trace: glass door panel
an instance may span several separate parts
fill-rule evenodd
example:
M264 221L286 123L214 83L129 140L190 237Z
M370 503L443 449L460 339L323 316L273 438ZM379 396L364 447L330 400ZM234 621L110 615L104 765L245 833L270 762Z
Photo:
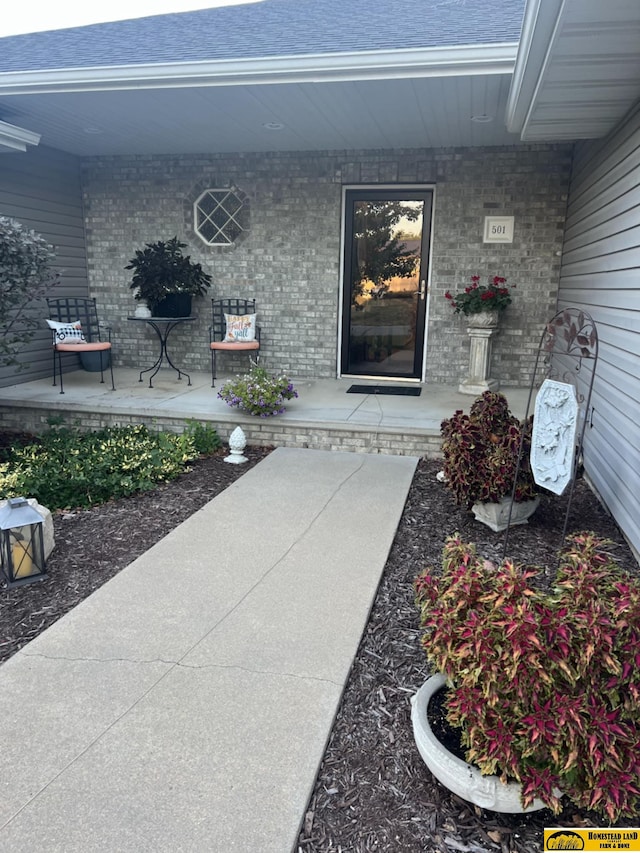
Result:
M428 271L428 250L431 213L431 191L363 191L351 190L346 193L346 218L343 320L342 373L375 377L420 378L422 373L422 359L426 313L426 286Z

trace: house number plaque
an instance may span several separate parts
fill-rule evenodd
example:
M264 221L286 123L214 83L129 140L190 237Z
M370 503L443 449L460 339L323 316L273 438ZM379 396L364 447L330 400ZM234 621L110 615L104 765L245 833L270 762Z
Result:
M512 243L514 230L514 216L487 216L485 218L483 243Z

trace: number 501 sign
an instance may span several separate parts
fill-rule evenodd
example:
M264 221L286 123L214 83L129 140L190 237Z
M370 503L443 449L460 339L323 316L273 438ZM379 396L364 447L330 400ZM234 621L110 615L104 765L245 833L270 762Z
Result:
M514 216L499 217L494 216L485 217L484 234L483 243L512 243L514 230Z

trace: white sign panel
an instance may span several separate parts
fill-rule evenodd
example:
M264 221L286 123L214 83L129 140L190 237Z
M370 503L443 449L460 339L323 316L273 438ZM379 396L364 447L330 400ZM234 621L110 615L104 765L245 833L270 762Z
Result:
M578 418L578 405L574 387L570 384L547 379L543 383L536 399L530 459L533 476L538 485L558 495L562 494L573 476L576 434Z
M487 216L485 219L483 243L512 243L514 231L514 216Z

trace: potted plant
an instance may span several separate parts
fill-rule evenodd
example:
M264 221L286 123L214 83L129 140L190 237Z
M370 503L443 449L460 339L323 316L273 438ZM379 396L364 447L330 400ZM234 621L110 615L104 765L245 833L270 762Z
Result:
M191 261L190 256L185 256L182 251L188 244L179 241L177 236L169 240L146 244L144 249L135 251L135 256L124 269L133 270L130 288L135 291L134 299L146 302L153 316L162 317L189 316L191 312L191 298L204 296L211 283L211 276L203 271L201 264Z
M458 409L452 417L441 422L444 482L451 491L457 504L472 510L476 518L496 531L505 530L511 513L511 525L525 523L538 506L539 498L529 462L533 417L523 424L511 414L505 396L499 392L486 391L473 402L468 415ZM518 472L513 505L511 499L517 469Z
M229 406L238 408L250 414L265 417L279 414L285 411L284 401L297 398L298 394L289 378L285 375L273 376L255 362L248 373L227 381L222 386L218 392L218 397L226 402Z
M452 536L445 545L441 577L424 572L414 582L423 632L422 643L430 664L446 681L445 707L448 724L458 733L466 761L459 762L468 777L473 767L500 787L518 785L522 810L540 803L557 813L562 809L561 794L582 808L598 811L611 820L638 814L640 797L640 581L621 570L607 549L609 543L588 532L569 536L551 589L545 590L539 570L517 566L508 560L498 567L480 558L474 547ZM426 755L428 745L420 731L431 712L420 690L414 699L413 716L414 734ZM461 794L482 806L502 810L495 805Z
M506 286L507 279L501 276L490 276L487 285L480 284L480 275L472 275L470 284L461 292L454 295L449 291L444 292L445 297L456 313L461 313L468 317L474 317L474 315L490 315L493 323L497 323L498 314L508 307L512 301L510 291L514 286ZM490 325L489 320L485 324Z

